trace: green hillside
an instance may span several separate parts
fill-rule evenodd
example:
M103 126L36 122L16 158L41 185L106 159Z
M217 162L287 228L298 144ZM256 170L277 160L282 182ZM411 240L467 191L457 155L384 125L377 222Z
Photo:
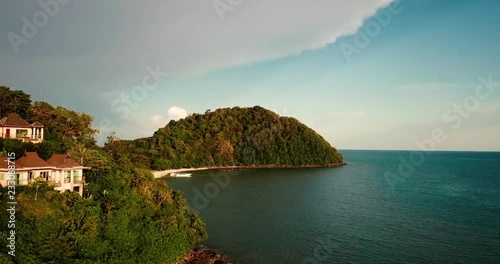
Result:
M317 133L294 118L286 117L281 117L273 112L258 106L250 108L225 108L214 111L208 111L204 114L194 114L178 121L172 121L163 128L159 129L152 137L118 143L114 145L108 143L107 148L120 157L124 153L130 153L129 159L144 164L149 164L149 167L157 170L170 168L235 165L239 166L254 165L272 165L285 166L329 165L343 163L342 155Z

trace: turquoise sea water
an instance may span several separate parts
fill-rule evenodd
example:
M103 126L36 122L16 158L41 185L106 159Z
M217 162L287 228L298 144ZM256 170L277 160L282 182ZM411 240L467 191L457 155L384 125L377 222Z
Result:
M430 155L401 151L343 151L345 161L350 165L339 168L305 169L264 169L232 171L230 177L225 171L195 172L191 178L167 178L167 182L172 188L183 191L188 202L203 218L210 237L204 244L212 248L218 249L240 263L465 263L500 263L500 153L460 152L435 152ZM384 175L391 171L388 180Z

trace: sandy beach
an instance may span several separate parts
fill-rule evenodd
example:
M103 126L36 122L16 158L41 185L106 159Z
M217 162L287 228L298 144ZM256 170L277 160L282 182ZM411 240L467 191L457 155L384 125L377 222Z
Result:
M325 168L338 167L343 166L348 164L344 163L340 163L338 164L316 165L287 166L269 165L258 165L236 166L228 166L210 167L190 168L172 169L160 171L152 171L155 178L160 178L169 176L171 173L190 172L194 171L213 170L221 169L225 170L242 169L253 169L276 168Z
M154 171L152 172L155 178L160 178L168 176L172 173L186 172L195 171L208 170L212 168L207 167L203 167L201 168L188 168L174 169L159 171Z

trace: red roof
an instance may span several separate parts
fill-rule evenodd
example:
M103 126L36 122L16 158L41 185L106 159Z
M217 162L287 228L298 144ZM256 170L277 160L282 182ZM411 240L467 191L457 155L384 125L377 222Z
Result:
M7 157L6 157L0 157L0 169L3 170L8 170L8 164L9 166L8 159ZM17 164L16 163L16 168L18 168ZM14 160L10 160L13 162L14 162Z
M66 154L54 154L52 157L47 160L47 163L51 165L59 168L66 168L77 167L81 167L81 163L80 165L78 162L71 158Z
M0 120L0 126L22 127L32 127L28 122L15 113L8 113L7 116L1 119Z
M8 162L9 159L6 157L0 157L0 170L8 170L9 163ZM17 161L14 161L12 158L11 161L11 165L15 165L16 170L17 169L21 169L21 168L17 163Z
M82 167L82 165L70 157L66 154L54 154L50 159L46 161L39 157L36 152L25 152L25 154L19 159L15 161L15 165L16 169L40 168L40 167L49 169L62 168L67 168ZM0 169L8 169L8 163L6 157L0 157ZM83 167L83 169L89 169L91 168Z
M44 127L40 122L36 121L30 125L33 127Z
M42 167L53 167L44 160L42 159L38 156L37 152L25 152L25 154L19 159L15 162L16 164L16 168L23 168Z
M8 162L7 157L0 157L0 169L8 169Z

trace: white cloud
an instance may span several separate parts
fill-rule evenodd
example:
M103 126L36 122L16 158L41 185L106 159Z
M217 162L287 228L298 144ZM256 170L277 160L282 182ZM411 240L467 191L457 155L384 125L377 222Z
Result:
M187 112L185 109L175 106L168 108L166 115L157 114L152 116L148 118L143 115L139 114L132 114L126 119L122 119L116 123L113 123L113 131L109 130L103 131L102 130L100 135L98 135L98 141L101 145L104 141L106 136L111 132L116 132L118 137L124 139L132 139L142 137L147 137L152 136L154 132L161 128L166 126L170 120L178 120L187 117ZM144 120L148 120L145 123Z
M158 114L152 116L148 119L151 121L151 125L146 126L148 130L148 132L150 132L149 130L154 129L155 132L158 128L163 127L171 120L175 120L176 121L183 118L187 117L188 114L186 110L182 108L175 106L173 106L168 109L166 117L162 115Z
M187 117L187 115L188 115L186 110L176 106L174 106L168 109L168 120L178 120Z

